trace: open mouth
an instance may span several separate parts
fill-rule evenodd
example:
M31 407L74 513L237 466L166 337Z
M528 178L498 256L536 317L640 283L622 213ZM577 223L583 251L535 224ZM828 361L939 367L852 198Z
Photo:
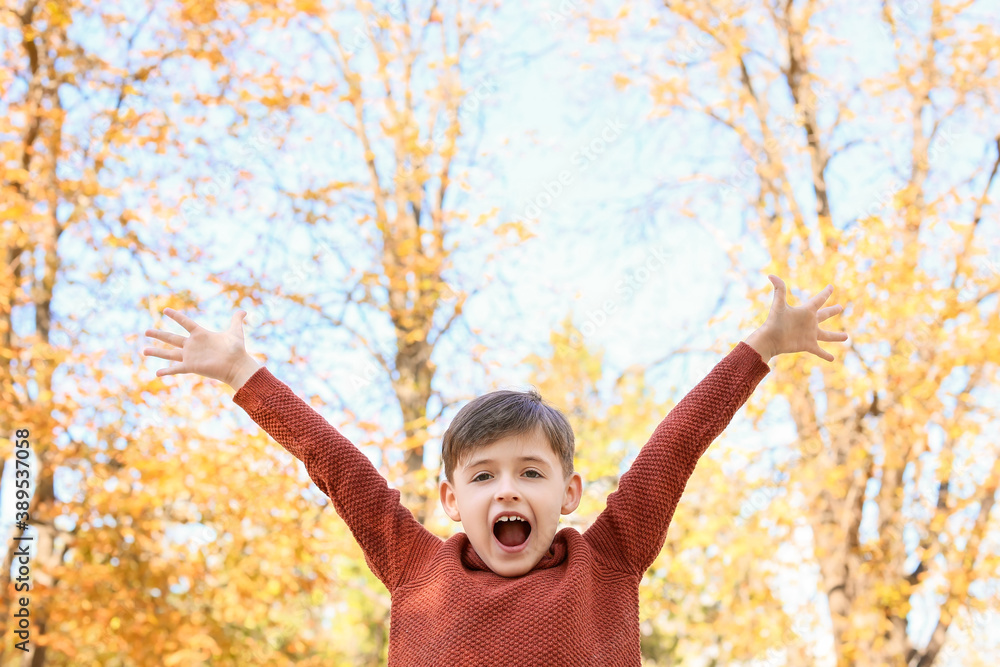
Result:
M515 517L509 517L495 523L493 529L493 533L497 541L505 551L519 551L526 545L531 531L531 526L529 522Z

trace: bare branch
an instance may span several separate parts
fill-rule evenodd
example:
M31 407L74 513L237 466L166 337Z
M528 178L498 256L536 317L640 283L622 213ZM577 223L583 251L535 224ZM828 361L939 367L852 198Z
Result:
M997 151L997 155L982 194L977 201L975 211L973 215L973 227L977 227L982 217L982 211L986 201L993 182L997 174L1000 167L1000 134L995 138L995 144Z

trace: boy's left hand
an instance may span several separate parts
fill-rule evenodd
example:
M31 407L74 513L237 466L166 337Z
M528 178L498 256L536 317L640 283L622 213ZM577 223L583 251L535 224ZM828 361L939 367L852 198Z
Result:
M766 321L759 330L770 345L772 356L785 353L809 352L827 361L833 362L835 357L818 346L818 341L831 342L844 341L848 339L848 333L827 331L819 328L818 324L843 311L843 306L837 305L820 308L832 294L833 286L829 285L799 308L787 305L785 283L775 275L768 275L775 288L772 305Z

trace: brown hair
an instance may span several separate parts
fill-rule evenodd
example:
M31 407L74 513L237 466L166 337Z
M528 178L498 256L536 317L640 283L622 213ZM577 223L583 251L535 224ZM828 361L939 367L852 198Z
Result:
M509 436L517 436L539 431L545 436L561 463L564 477L568 477L573 474L574 438L572 427L562 412L545 402L536 389L532 388L525 391L499 390L477 397L461 408L444 434L442 448L442 457L447 481L454 483L453 474L456 466L474 452Z

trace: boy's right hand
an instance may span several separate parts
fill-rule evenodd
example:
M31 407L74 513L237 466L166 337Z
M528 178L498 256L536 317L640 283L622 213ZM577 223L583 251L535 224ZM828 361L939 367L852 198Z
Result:
M145 335L172 345L177 349L143 348L143 355L159 357L180 363L156 371L156 377L185 373L194 373L230 384L251 363L256 364L245 349L242 321L247 311L239 310L233 316L230 328L224 332L211 331L200 326L193 320L170 308L164 308L163 313L176 321L192 335L187 337L159 330L146 330Z

